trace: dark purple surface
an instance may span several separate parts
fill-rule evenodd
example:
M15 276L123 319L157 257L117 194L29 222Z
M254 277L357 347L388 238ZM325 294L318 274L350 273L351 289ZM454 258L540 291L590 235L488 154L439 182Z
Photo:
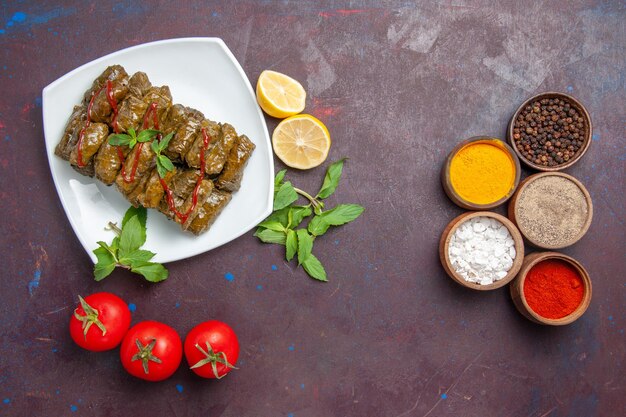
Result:
M624 321L626 235L624 225L625 13L624 2L510 2L445 1L417 6L408 1L300 2L130 2L3 2L0 20L0 195L4 204L0 227L2 239L0 390L0 415L15 416L342 416L614 416L626 413ZM41 88L77 66L119 49L153 40L187 36L223 37L254 85L262 69L282 71L302 81L308 93L306 111L325 121L334 139L328 162L348 155L344 179L330 203L353 202L366 206L364 217L319 239L314 250L329 271L330 283L317 283L283 259L283 247L263 245L249 233L224 247L168 266L172 277L156 286L120 270L99 284L92 280L92 266L68 223L54 188L44 150L41 111ZM594 294L589 311L577 322L561 329L533 325L516 311L506 289L481 294L463 289L446 276L436 255L439 236L447 223L461 211L444 196L438 174L447 152L461 139L480 134L504 137L508 118L526 97L545 90L569 92L585 104L593 117L594 137L589 153L569 171L586 185L596 206L590 232L576 245L562 251L582 261L592 277ZM66 326L78 296L111 290L134 305L133 323L146 319L163 320L184 335L196 323L211 318L226 321L237 331L241 342L240 369L218 382L200 380L183 367L168 381L152 385L126 376L114 351L97 354L82 351L70 340ZM301 189L318 188L325 168L287 174ZM268 118L270 132L277 121Z

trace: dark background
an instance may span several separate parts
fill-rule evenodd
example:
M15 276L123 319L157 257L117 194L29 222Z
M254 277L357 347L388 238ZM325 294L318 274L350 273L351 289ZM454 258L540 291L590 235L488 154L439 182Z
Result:
M624 224L625 157L625 2L564 1L450 1L415 3L408 1L337 1L101 2L3 1L0 11L0 108L1 292L0 415L15 416L386 416L617 416L626 413L624 321L626 236ZM308 93L306 111L320 118L328 127L334 140L327 164L308 172L288 172L288 177L301 189L316 190L329 162L349 156L340 188L329 201L361 203L367 210L355 223L333 230L316 243L314 251L329 271L329 284L319 283L283 260L283 247L262 244L250 233L212 252L167 265L172 276L163 284L151 285L121 270L100 283L93 281L91 261L72 232L53 185L44 148L40 90L63 74L102 55L147 41L186 36L221 36L242 65L254 86L262 69L275 69L301 80ZM574 324L561 328L540 327L517 313L506 288L482 294L463 289L445 275L437 256L438 239L447 222L463 211L446 199L439 181L439 170L448 152L462 139L481 134L504 138L508 119L525 98L548 89L570 93L586 104L594 123L593 143L584 158L567 172L584 182L593 199L595 213L590 230L579 243L562 251L582 261L593 279L593 298L588 312ZM146 319L163 320L184 335L198 322L211 318L227 321L237 332L241 343L240 369L219 382L200 380L183 367L168 381L150 385L124 374L115 351L95 355L77 348L68 336L67 324L78 296L108 290L134 304L133 323ZM277 121L267 118L270 133Z

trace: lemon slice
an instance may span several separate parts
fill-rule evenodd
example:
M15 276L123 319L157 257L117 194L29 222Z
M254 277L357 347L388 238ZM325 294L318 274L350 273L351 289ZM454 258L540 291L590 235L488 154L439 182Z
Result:
M275 71L265 70L260 74L257 84L256 90L257 100L262 109L270 116L278 118L285 118L299 113L303 111L305 107L306 92L300 83L294 79L284 74Z
M331 143L330 135L325 125L313 116L305 114L299 114L288 118L282 121L275 129L272 136L272 141L275 154L289 167L300 169L309 169L318 166L324 162L328 155Z

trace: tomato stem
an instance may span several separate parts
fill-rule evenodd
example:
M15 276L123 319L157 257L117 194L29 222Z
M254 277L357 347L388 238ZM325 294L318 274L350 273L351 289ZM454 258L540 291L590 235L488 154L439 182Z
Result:
M162 363L161 359L153 355L152 352L153 349L156 344L156 339L153 338L150 343L145 346L141 343L139 339L136 339L136 343L138 351L131 359L131 361L140 360L142 361L143 371L144 369L145 374L149 374L149 360L160 364Z
M228 362L227 355L223 352L215 352L209 342L207 340L206 344L207 350L205 351L199 344L195 344L195 347L206 357L198 362L189 368L193 369L201 367L207 364L211 364L212 369L214 374L217 379L223 378L226 374L226 373L220 376L217 367L217 363L224 365L228 368L233 369L238 369L233 365Z
M84 316L78 314L78 308L74 309L74 314L75 318L82 322L82 327L84 334L85 341L86 339L87 333L92 325L95 324L102 332L102 336L106 335L107 330L103 323L98 319L99 311L91 306L79 295L79 299L81 306L85 312Z

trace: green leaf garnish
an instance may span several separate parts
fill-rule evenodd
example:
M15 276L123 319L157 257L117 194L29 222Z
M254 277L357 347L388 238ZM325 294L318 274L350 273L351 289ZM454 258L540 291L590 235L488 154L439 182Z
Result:
M159 130L150 129L146 129L141 131L138 135L136 139L137 142L142 142L140 143L146 142L156 137L160 132Z
M290 182L286 182L281 184L278 190L275 194L274 201L274 210L278 210L287 207L298 199L298 196L294 188Z
M124 258L129 254L140 248L145 242L145 234L137 216L132 216L124 226L120 235L119 252L119 258Z
M131 271L139 274L143 276L147 280L151 282L159 282L167 279L169 274L167 269L163 265L159 263L147 262L134 262L131 266Z
M311 277L321 281L327 281L326 271L319 260L313 254L313 245L316 238L323 235L332 226L339 226L351 222L360 216L364 210L362 206L355 204L341 204L325 211L325 204L322 200L332 195L335 191L341 179L345 158L331 164L328 168L321 189L315 197L304 191L293 186L291 182L285 180L286 170L279 171L275 176L274 206L274 210L258 227L254 234L264 243L273 243L285 245L285 259L290 262L297 254L298 262ZM300 196L306 198L310 203L303 206L295 204ZM304 220L315 214L306 227L297 229Z
M297 233L298 249L298 263L299 265L303 264L306 260L311 254L313 246L313 240L312 236L308 233L306 229L299 229L295 232Z
M354 220L360 216L364 210L362 206L355 204L343 204L315 216L308 225L309 232L315 236L320 236L324 234L330 226L341 226Z
M98 261L94 267L94 272L95 280L99 281L112 273L116 266L116 260L110 251L101 246L92 252L97 256Z
M298 241L296 232L292 230L288 230L286 238L286 260L290 262L298 251Z
M159 145L159 149L162 151L166 149L169 143L173 136L173 133L170 133L158 141Z
M340 160L331 164L328 168L321 188L317 195L318 198L323 199L327 198L334 193L339 183L342 174L343 166L344 162L346 158Z
M123 134L114 134L110 136L109 135L108 141L111 145L118 146L129 146L131 141L131 137L129 135Z
M94 267L94 276L97 281L101 280L110 274L117 267L123 267L141 275L151 282L158 282L167 278L168 272L163 265L149 261L156 255L151 251L140 249L146 240L146 226L147 212L145 208L141 207L136 208L131 206L124 215L121 230L113 223L109 222L109 227L118 234L109 245L101 241L97 242L99 247L93 251L98 260Z
M311 253L308 258L304 261L302 265L305 270L311 277L320 281L327 282L327 275L325 270L323 266L319 260Z
M144 207L140 206L138 207L130 206L127 210L123 218L122 223L122 229L126 224L133 216L137 216L138 219L142 228L145 229L147 220L147 211Z
M262 242L267 243L273 243L278 244L285 245L286 237L285 233L281 232L277 232L272 230L266 229L259 229L254 235L258 237Z

